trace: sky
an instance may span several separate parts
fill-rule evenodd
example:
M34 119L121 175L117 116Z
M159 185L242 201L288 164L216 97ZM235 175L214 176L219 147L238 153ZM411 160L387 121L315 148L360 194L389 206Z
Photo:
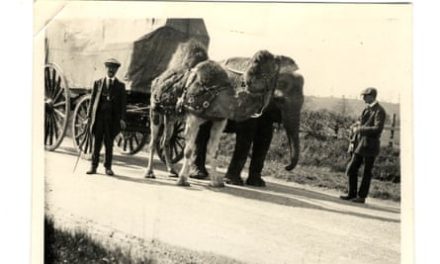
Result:
M70 4L54 10L49 17L64 18L124 19L178 17L196 17L204 19L210 38L209 54L211 59L220 60L235 56L252 56L257 50L266 49L273 53L291 57L296 61L305 80L304 95L343 97L360 99L360 92L367 87L376 87L379 92L378 99L384 101L398 103L403 95L410 96L412 84L412 30L411 5L399 4L336 4L240 3L167 3L139 3L131 4L114 2L114 4L95 3Z
M381 100L392 102L399 102L400 94L411 90L411 19L410 6L386 5L315 5L292 5L287 8L277 8L262 10L255 8L253 12L246 14L247 18L243 18L243 14L229 13L227 21L221 16L209 16L205 20L211 38L210 53L212 58L219 59L231 56L250 56L259 49L267 49L273 53L287 55L296 61L305 80L304 94L308 95L358 98L361 90L370 86L377 87Z

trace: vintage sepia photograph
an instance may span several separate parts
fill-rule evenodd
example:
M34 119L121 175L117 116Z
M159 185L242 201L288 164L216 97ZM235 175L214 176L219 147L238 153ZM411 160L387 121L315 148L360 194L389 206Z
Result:
M62 3L39 1L35 5L34 40L32 256L35 263L308 263L412 263L413 252L412 201L412 4L405 3L150 2L84 1Z

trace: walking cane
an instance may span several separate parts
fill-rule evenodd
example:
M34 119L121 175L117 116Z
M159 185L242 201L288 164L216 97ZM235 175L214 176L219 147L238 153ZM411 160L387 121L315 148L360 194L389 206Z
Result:
M79 148L79 152L77 156L76 161L74 165L73 171L74 173L79 162L82 152L81 148L84 144L85 142L85 149L84 153L87 153L89 147L91 150L91 134L89 130L90 124L90 122L89 119L84 130L85 136L83 142L80 143Z

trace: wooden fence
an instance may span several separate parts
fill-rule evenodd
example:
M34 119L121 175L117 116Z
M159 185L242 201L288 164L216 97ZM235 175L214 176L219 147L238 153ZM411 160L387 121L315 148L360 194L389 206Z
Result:
M389 147L393 147L400 146L400 128L401 127L397 126L396 118L396 114L394 112L392 119L391 124L384 127L384 133L383 138Z

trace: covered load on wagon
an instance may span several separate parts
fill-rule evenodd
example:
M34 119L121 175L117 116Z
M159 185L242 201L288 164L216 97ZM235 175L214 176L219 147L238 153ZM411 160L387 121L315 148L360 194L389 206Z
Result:
M145 93L149 93L151 81L165 70L178 44L194 37L208 48L209 38L203 19L158 19L118 20L113 19L101 20L84 19L80 20L57 20L50 23L46 32L46 63L55 63L63 72L68 87L75 89L91 88L93 81L105 75L103 61L111 57L120 61L122 65L118 72L117 77L121 80L126 82L129 90Z

